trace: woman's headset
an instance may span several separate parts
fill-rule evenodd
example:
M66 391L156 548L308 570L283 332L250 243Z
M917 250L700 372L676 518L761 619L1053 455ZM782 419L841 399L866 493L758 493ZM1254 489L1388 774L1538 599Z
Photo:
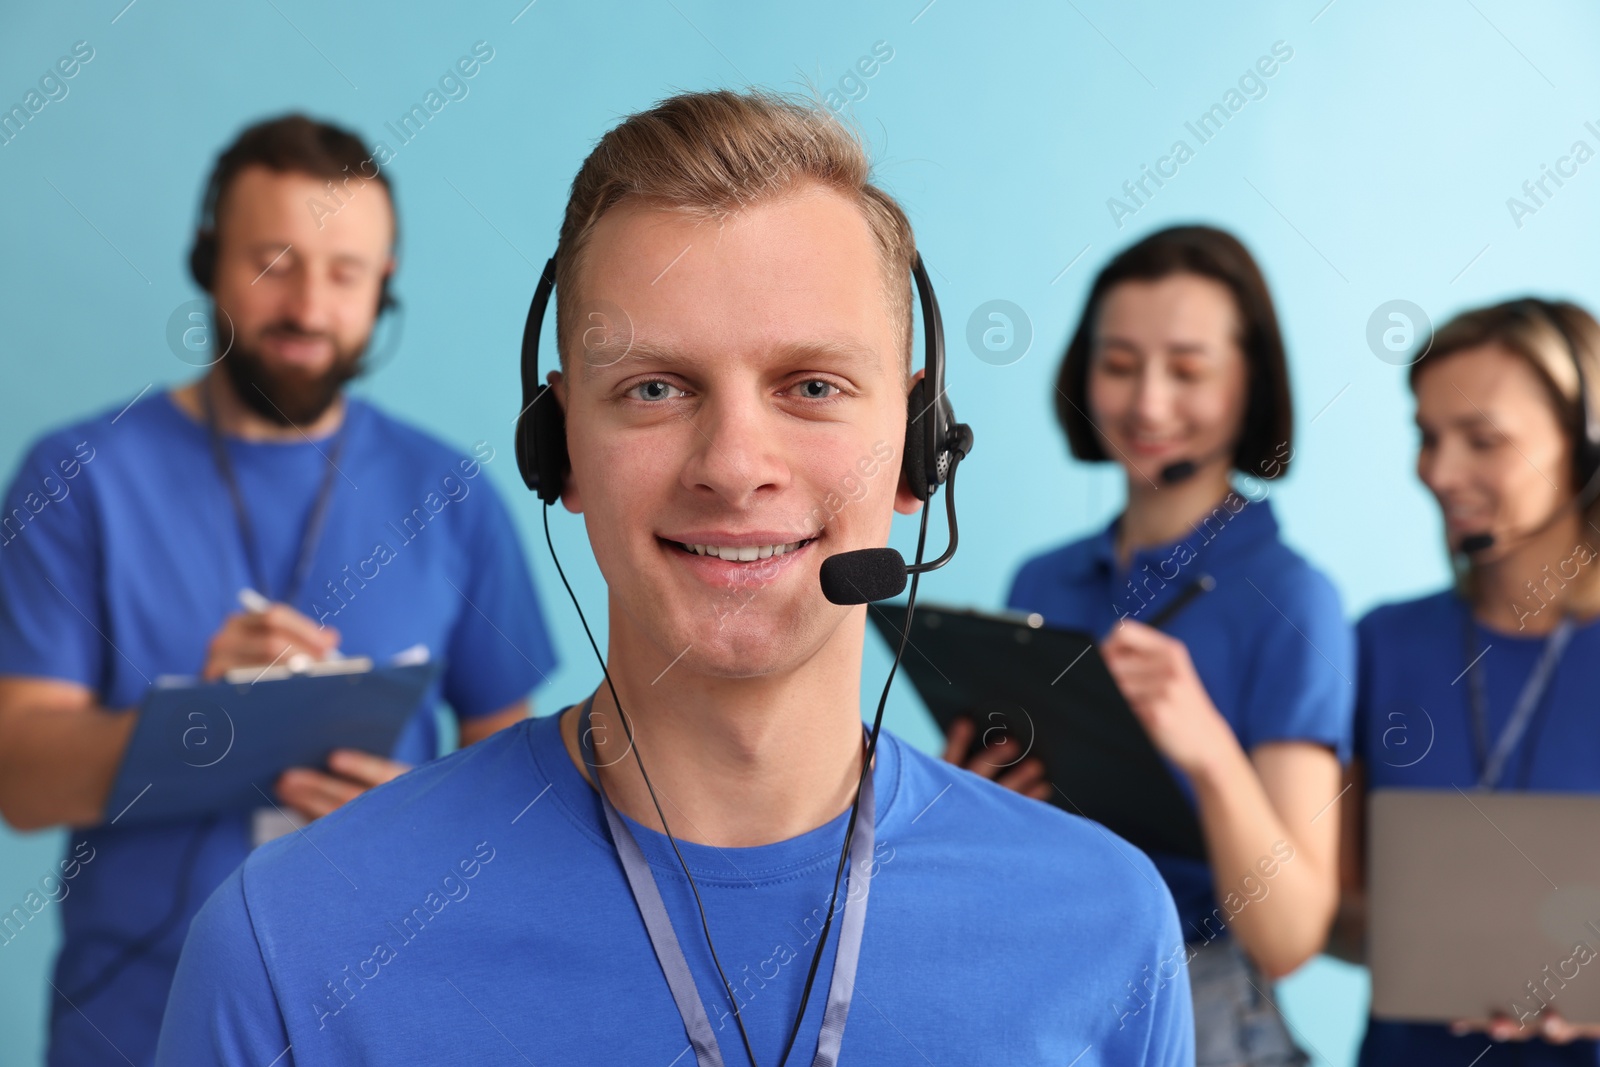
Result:
M1507 310L1526 321L1546 324L1557 334L1570 358L1576 373L1578 405L1576 422L1573 428L1573 472L1577 493L1571 502L1555 509L1550 516L1533 528L1511 538L1513 544L1543 532L1571 508L1582 511L1588 508L1600 493L1600 421L1592 406L1583 360L1574 337L1562 320L1560 305L1534 297L1525 297L1509 303ZM1467 558L1479 557L1503 542L1487 531L1465 535L1458 550Z

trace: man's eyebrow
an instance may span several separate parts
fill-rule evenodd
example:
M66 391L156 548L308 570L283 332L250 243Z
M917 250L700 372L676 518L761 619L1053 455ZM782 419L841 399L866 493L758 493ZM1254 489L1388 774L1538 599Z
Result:
M333 263L337 265L350 265L365 268L372 266L373 262L370 257L357 253L347 252L345 253L336 253L332 258Z
M247 246L248 251L253 254L293 252L295 246L291 242L280 240L264 240L255 242ZM328 257L335 262L371 263L370 257L361 252L349 251L335 251Z
M586 364L595 369L617 368L622 371L629 365L645 364L662 369L691 369L704 363L701 357L677 347L621 337L608 337L594 344L582 344L581 353ZM853 341L821 339L782 345L772 351L769 357L776 362L800 362L813 361L836 365L872 365L882 360L881 354L870 346Z
M813 360L830 363L859 364L870 364L878 362L882 357L878 351L869 345L854 341L841 339L820 339L782 346L777 353L792 360Z

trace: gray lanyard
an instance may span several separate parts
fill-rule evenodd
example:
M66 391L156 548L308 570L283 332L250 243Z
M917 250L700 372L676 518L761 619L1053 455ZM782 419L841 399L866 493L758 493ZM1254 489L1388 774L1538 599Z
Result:
M219 429L207 384L202 381L200 391L213 460L228 490L254 588L263 595L283 603L292 604L303 586L316 554L333 491L338 458L342 454L350 413L346 412L344 421L325 458L324 476L301 538L293 571L288 585L275 597L268 583L251 522L235 472Z
M700 1067L724 1067L720 1049L650 867L630 830L610 802L601 783L590 738L591 696L581 710L578 739L590 777L602 803L610 833L642 918ZM813 1067L836 1067L853 992L865 918L875 840L875 813L873 775L868 771L862 783L856 829L851 842L840 937Z
M1490 750L1488 739L1488 719L1486 687L1479 662L1482 657L1477 653L1475 624L1469 609L1466 619L1467 653L1469 658L1470 694L1475 747L1480 769L1478 789L1494 789L1503 775L1506 762L1528 728L1547 689L1555 669L1576 628L1570 616L1564 617L1549 637L1545 647L1523 687L1511 715Z

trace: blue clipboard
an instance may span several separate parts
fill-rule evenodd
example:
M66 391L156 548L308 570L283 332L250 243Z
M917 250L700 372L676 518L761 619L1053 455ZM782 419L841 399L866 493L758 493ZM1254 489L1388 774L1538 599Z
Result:
M195 818L221 811L251 809L278 803L271 787L282 771L293 766L322 767L333 748L349 748L381 754L389 753L439 671L437 660L361 671L323 674L299 673L257 681L229 681L151 688L140 708L140 717L117 773L105 811L109 823L132 824Z

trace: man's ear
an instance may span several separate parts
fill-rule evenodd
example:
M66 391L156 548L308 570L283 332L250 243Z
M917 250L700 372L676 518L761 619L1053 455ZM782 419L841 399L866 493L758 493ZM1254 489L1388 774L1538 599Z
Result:
M563 479L562 485L561 502L570 513L579 514L583 512L581 497L574 473L569 464L569 468ZM563 415L563 424L565 428L565 413L568 409L567 383L561 371L552 369L547 375L547 383L551 390L550 399L554 401Z
M915 514L921 509L923 502L911 489L905 475L905 459L903 451L906 445L907 433L902 432L899 444L900 455L900 470L896 486L894 507L897 513L908 515ZM920 369L907 381L906 417L907 426L912 415L918 414L910 411L910 391L924 378L925 370Z

